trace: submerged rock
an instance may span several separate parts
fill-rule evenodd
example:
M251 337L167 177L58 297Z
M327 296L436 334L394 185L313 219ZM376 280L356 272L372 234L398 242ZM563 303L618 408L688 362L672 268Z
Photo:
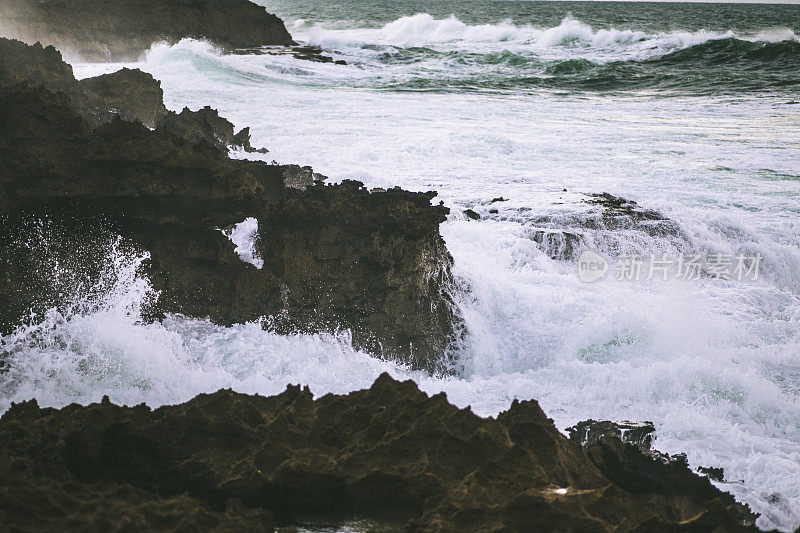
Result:
M682 465L658 463L632 446L598 444L588 451L559 433L535 401L514 402L508 411L487 420L450 404L443 393L428 398L412 381L398 382L383 373L368 390L314 399L308 388L292 387L274 397L247 396L226 390L201 395L184 404L159 408L115 406L105 398L100 404L41 410L35 400L14 405L0 420L0 522L13 529L31 524L32 517L42 517L52 526L67 523L82 529L96 522L100 505L109 524L123 524L132 515L136 524L162 529L185 514L190 524L271 530L270 515L277 525L303 525L304 516L326 516L330 527L356 515L386 521L385 525L412 531L755 531L748 510ZM84 502L80 512L52 502Z
M296 46L272 46L253 48L239 49L232 52L241 55L274 55L278 56L285 55L289 55L297 59L321 63L332 63L338 65L347 65L347 62L343 60L335 60L332 56L328 55L330 52L318 46L308 45L300 45Z
M135 61L156 42L176 42L184 38L206 39L226 49L250 48L271 45L290 46L294 43L282 20L262 7L247 0L194 0L190 1L164 0L3 0L0 4L0 29L5 37L15 38L29 43L38 42L54 45L66 53L76 55L87 61Z
M558 206L557 212L532 216L527 208L519 208L517 215L504 211L502 218L517 220L530 228L529 235L550 258L560 261L575 261L583 250L588 249L612 256L649 254L668 246L688 252L693 248L690 238L679 224L655 210L642 208L635 202L608 194L570 194L566 200L560 197L553 203Z
M469 219L474 220L480 220L481 218L480 214L475 211L471 209L467 209L463 211L464 213Z
M234 130L212 110L157 117L154 131L114 114L101 120L82 112L81 92L52 92L44 81L37 86L0 84L0 242L5 253L0 258L0 330L8 331L30 314L67 303L70 294L57 284L41 255L52 255L50 264L77 269L76 282L84 287L98 279L108 258L107 235L121 235L130 247L150 253L145 270L160 298L147 306L146 315L155 319L167 313L181 313L227 325L269 317L268 324L282 333L351 330L354 346L431 371L446 369L445 353L461 332L461 323L452 301L451 258L437 229L449 211L443 206L430 205L435 193L414 193L396 189L371 193L354 181L326 187L311 169L229 159L222 147ZM220 231L251 217L257 219L259 229L255 249L265 264L260 269L239 259L232 242ZM34 58L46 54L49 60L38 79L47 81L50 67L67 86L68 73L54 50L32 47ZM55 238L44 244L30 225L46 219ZM101 92L125 102L124 93L105 88ZM129 115L142 116L144 107L130 107ZM108 85L107 79L91 87ZM127 73L119 77L148 75Z

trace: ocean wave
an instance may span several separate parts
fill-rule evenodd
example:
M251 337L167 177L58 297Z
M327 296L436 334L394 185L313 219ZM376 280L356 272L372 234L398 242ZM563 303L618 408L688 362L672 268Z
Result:
M153 46L138 66L164 81L175 76L198 84L213 83L222 87L277 84L322 87L331 86L441 92L467 91L572 90L597 92L610 91L655 91L682 94L734 93L773 90L787 91L800 86L800 74L796 67L800 58L800 39L793 31L779 28L750 35L737 35L732 31L712 33L707 31L652 34L626 29L596 29L569 16L556 27L542 29L503 22L496 24L468 25L454 17L436 19L426 13L401 18L378 28L329 29L305 23L297 36L335 51L334 55L347 61L347 66L311 63L287 55L229 54L204 41L185 39L173 45L164 43ZM85 67L90 75L99 74L91 67ZM180 103L167 101L167 106L180 107Z
M596 48L628 47L638 51L660 51L686 48L714 40L734 38L756 42L800 41L797 35L790 29L778 29L753 35L737 35L733 31L715 32L704 30L692 32L685 31L651 34L631 29L597 29L568 15L556 27L540 28L529 25L515 25L510 19L493 24L468 25L454 16L438 19L427 13L420 13L402 17L379 28L363 28L333 29L317 23L298 36L315 44L331 46L372 44L407 47L443 44L457 44L461 45L497 43L523 45L533 48L544 49L578 44Z
M777 42L751 41L731 37L723 39L713 40L674 52L652 61L664 64L692 63L701 61L719 64L734 62L768 62L775 66L775 62L792 61L792 66L796 69L797 61L800 57L800 40L784 40Z

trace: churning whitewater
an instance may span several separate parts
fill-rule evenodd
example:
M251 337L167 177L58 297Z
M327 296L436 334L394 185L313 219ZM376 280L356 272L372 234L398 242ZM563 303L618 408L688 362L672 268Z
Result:
M337 335L276 335L253 323L224 327L178 315L150 324L139 316L144 300L155 297L140 269L143 259L122 242L108 238L108 273L101 289L81 286L70 265L52 264L75 304L71 311L37 317L0 340L5 365L0 372L0 413L16 402L35 397L44 406L94 402L107 393L113 402L157 406L185 401L197 394L227 387L246 393L275 394L289 383L308 384L316 395L366 388L383 371L416 381L427 393L446 391L449 401L490 417L507 408L513 399L536 398L561 430L582 419L653 420L657 429L656 448L669 453L687 453L691 466L723 466L727 482L717 484L760 513L759 526L787 531L800 526L800 101L800 19L775 10L771 18L754 6L738 7L708 24L707 6L641 8L626 18L609 7L518 2L443 2L445 12L420 12L420 2L395 2L389 14L378 16L359 0L307 6L287 1L274 6L298 40L322 46L348 65L309 63L286 55L226 54L199 40L154 46L135 66L161 79L168 108L213 106L238 127L250 126L254 145L268 147L270 153L232 155L306 164L334 179L359 179L371 187L401 186L413 190L436 190L452 212L441 231L454 258L460 306L469 333L455 355L460 370L455 377L430 376L352 349L346 330ZM579 281L573 242L610 258L723 254L761 257L758 279L672 279ZM611 225L587 198L603 191L632 200L662 217L648 227ZM254 219L228 232L243 260L259 265L253 251ZM77 77L118 70L119 64L74 64ZM29 243L47 253L46 230ZM663 20L664 9L682 10L672 17L679 29ZM478 213L479 221L463 215L466 208Z

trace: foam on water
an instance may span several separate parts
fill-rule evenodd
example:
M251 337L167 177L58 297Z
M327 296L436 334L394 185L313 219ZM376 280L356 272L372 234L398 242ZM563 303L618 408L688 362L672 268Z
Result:
M258 233L258 220L253 217L248 217L244 221L222 231L236 246L235 251L242 260L255 266L259 269L263 268L264 261L258 254L255 248L255 239Z
M494 24L468 25L454 16L438 19L427 13L402 17L379 28L331 28L323 24L309 25L305 23L297 27L296 34L299 38L315 44L331 47L351 45L379 45L410 47L419 47L448 44L476 51L499 45L517 52L526 49L542 52L550 48L550 56L569 54L577 46L585 57L588 50L590 59L613 60L653 57L713 40L735 38L743 40L767 42L798 41L798 37L792 30L785 28L762 32L753 35L737 34L732 31L718 32L703 30L694 32L678 31L650 34L642 31L616 28L595 30L589 25L568 15L556 27L544 28L527 25L515 25L509 20Z
M721 484L765 514L760 525L789 525L796 521L798 462L799 389L792 377L798 374L796 330L800 316L798 301L759 283L745 291L739 286L712 281L696 285L666 283L643 286L611 281L593 285L583 284L529 240L518 224L505 222L475 223L452 219L443 230L457 262L456 276L471 290L460 297L470 334L463 356L468 370L459 378L435 378L352 349L347 334L279 336L263 330L258 322L227 327L174 315L159 323L142 323L136 303L147 297L147 281L137 273L142 256L114 254L108 258L118 274L105 299L73 307L81 312L50 312L40 321L2 338L0 349L7 366L0 375L0 411L12 402L36 397L41 405L56 406L97 401L106 393L113 401L132 405L143 401L153 406L184 401L199 393L229 387L247 393L276 394L288 383L309 384L315 394L342 393L368 386L381 371L416 380L427 393L443 391L459 406L471 405L478 414L493 415L506 408L512 399L536 398L562 428L584 418L655 420L660 450L688 453L691 464L723 466L731 483ZM761 314L762 319L748 323L736 319ZM773 340L768 346L756 342L761 337Z
M474 25L424 14L401 18L377 28L296 24L299 37L334 47L350 64L345 67L304 62L288 56L229 56L202 42L186 40L172 46L158 45L137 65L161 80L169 108L214 106L239 127L250 126L254 144L269 147L270 154L246 156L314 166L315 170L338 179L359 179L371 186L401 186L415 190L436 190L453 212L441 229L455 262L455 275L464 291L458 299L470 333L459 354L466 370L460 377L430 377L351 349L347 334L276 336L254 323L225 328L179 316L148 325L116 295L88 312L56 314L2 339L2 351L12 357L9 369L0 376L0 410L12 402L36 396L44 406L93 401L108 393L113 401L156 405L186 400L198 392L229 386L244 392L276 393L290 383L309 384L316 395L365 387L382 371L414 379L428 392L446 391L451 402L494 416L516 398L536 398L561 429L586 417L655 421L658 448L671 453L687 452L691 465L722 466L729 482L719 485L761 512L760 527L790 530L800 525L800 204L800 130L795 103L783 93L725 96L602 95L556 91L500 93L491 88L445 93L385 89L384 78L408 80L421 76L456 76L467 60L461 51L479 51L487 73L503 67L485 60L486 52L513 51L501 60L516 62L514 51L535 49L538 58L590 58L592 62L657 57L707 41L732 38L730 32L643 33L637 30L598 30L569 17L551 29L508 23ZM551 259L557 251L534 237L539 230L578 232L586 244L611 256L621 254L740 253L764 257L759 280L746 282L714 280L580 283L572 261ZM663 234L607 227L583 194L606 191L635 200L644 208L656 209L676 225L677 234ZM763 42L797 41L790 29L734 36ZM231 235L247 260L253 226L244 224ZM106 65L75 65L80 77L118 68ZM484 217L474 222L461 213L468 207ZM114 295L130 293L122 281ZM509 201L488 203L500 195Z

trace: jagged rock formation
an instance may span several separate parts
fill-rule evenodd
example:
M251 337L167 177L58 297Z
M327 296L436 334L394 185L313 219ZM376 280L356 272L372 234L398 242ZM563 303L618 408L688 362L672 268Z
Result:
M219 148L238 147L250 151L256 151L250 144L249 127L235 133L233 124L218 115L217 111L209 108L193 111L185 109L179 114L167 110L163 103L163 91L159 82L150 75L139 70L124 68L116 72L78 81L74 77L71 65L63 61L60 52L51 46L43 47L39 43L29 46L19 41L0 38L0 86L26 83L35 87L43 87L66 95L70 104L90 125L95 126L109 122L115 117L142 123L150 128L159 126L192 142L203 140Z
M180 113L169 112L157 117L156 124L167 131L193 142L206 141L221 148L230 146L243 148L246 152L256 152L267 153L266 149L255 149L250 144L250 132L247 126L235 134L233 124L224 118L219 116L218 111L207 106L197 111L192 111L185 107Z
M356 181L330 187L321 184L311 169L229 159L226 152L209 142L191 143L193 130L157 120L154 131L137 122L122 121L117 113L97 121L73 108L82 109L81 91L52 93L44 82L37 89L24 84L4 87L0 78L0 232L0 329L9 330L29 313L60 304L66 292L42 260L80 270L84 285L96 279L108 252L102 244L110 235L121 234L132 247L150 252L147 274L161 297L147 311L152 318L173 311L228 324L271 317L271 326L281 332L351 330L355 346L430 370L441 369L446 348L455 340L459 322L450 295L450 257L437 230L449 209L429 203L436 193L412 193L397 189L371 194ZM221 231L250 217L258 219L260 231L256 248L265 265L260 269L242 261ZM56 65L54 78L68 83L68 75L54 50L29 47L45 66L28 69L47 81L52 65ZM34 222L45 218L54 237L42 244ZM214 110L200 110L198 125L218 124L220 119ZM104 79L87 84L107 95L136 93L115 93ZM133 101L128 108L131 116L142 116L141 102ZM22 77L11 68L5 68L5 80L17 81ZM198 138L220 132L216 125ZM119 77L145 76L126 72Z
M40 42L53 45L68 54L74 54L87 61L134 61L154 43L162 41L175 42L183 38L207 39L227 49L251 48L269 45L289 46L295 44L280 18L267 12L264 8L246 0L131 0L0 0L0 36L15 38L29 43Z
M50 524L63 524L70 510L61 501L81 502L91 511L68 516L77 529L96 523L100 504L107 524L120 524L127 513L135 516L139 525L164 529L176 523L183 512L199 524L221 523L240 530L255 523L270 530L269 515L274 514L278 525L300 524L305 515L325 513L330 527L355 515L390 521L387 525L420 531L755 531L748 511L683 465L660 463L621 441L595 444L588 451L560 434L535 401L516 402L496 419L484 419L448 403L443 393L429 398L411 381L399 382L384 374L368 389L344 396L328 395L314 401L310 390L290 385L284 393L268 398L225 391L199 396L184 404L151 410L146 406L120 407L105 401L84 407L73 404L61 410L39 408L34 400L13 406L0 420L0 522L18 528L43 515Z

